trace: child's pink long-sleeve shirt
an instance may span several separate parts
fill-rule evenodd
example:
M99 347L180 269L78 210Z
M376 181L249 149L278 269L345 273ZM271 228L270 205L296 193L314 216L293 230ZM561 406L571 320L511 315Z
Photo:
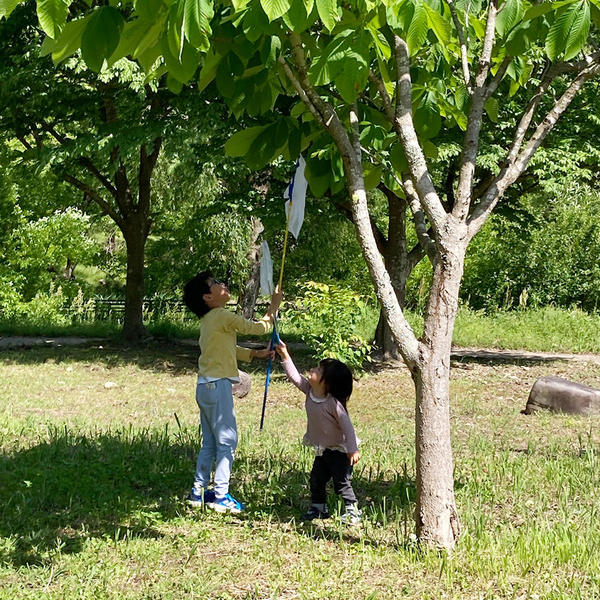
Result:
M356 435L351 421L348 414L340 402L329 394L324 398L317 398L312 395L310 385L307 379L300 375L292 360L289 358L281 362L289 380L300 390L306 394L305 408L307 415L307 430L303 440L305 444L313 446L319 455L327 448L341 450L347 453L352 453L358 451L358 445Z

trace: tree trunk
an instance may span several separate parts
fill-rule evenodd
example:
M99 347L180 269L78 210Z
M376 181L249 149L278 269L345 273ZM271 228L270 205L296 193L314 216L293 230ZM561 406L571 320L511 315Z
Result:
M129 215L123 231L127 252L127 270L125 296L125 309L123 329L123 334L126 340L135 342L145 337L146 331L143 322L144 274L145 243L147 236L148 224L144 222L139 214L134 213Z
M67 280L71 281L75 279L74 272L76 265L70 258L67 258L65 269L63 271L63 278Z
M460 232L465 228L458 223L454 223L448 228L447 239L441 242L442 250L436 255L432 285L421 344L423 360L413 373L416 395L416 467L417 501L416 514L417 534L420 540L429 545L452 550L460 533L460 528L454 494L453 463L450 433L449 379L450 373L450 355L453 330L458 307L458 293L463 271L466 245Z
M406 239L406 211L407 205L405 200L397 196L390 191L386 196L388 200L388 213L389 217L387 242L385 246L384 261L397 297L400 308L404 308L407 280L411 270L408 259ZM403 360L397 345L393 340L390 329L382 309L380 309L379 320L375 334L375 345L380 349L382 361L394 361Z
M260 286L260 245L257 240L264 230L264 227L259 218L252 217L251 221L252 225L251 238L249 248L246 256L250 265L250 275L247 281L240 299L241 312L245 318L250 319L253 317Z

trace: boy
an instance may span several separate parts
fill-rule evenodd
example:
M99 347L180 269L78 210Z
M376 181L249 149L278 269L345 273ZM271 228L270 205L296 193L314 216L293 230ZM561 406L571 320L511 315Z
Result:
M196 398L200 410L202 437L202 446L198 454L194 484L188 499L189 503L195 506L205 505L219 512L240 513L244 506L229 494L229 482L234 455L238 440L236 420L233 404L232 382L239 382L237 360L249 361L254 357L266 358L270 355L270 349L252 350L236 346L237 333L256 335L264 334L269 331L282 299L282 293L276 288L266 315L259 321L248 320L225 309L230 296L227 286L214 278L211 272L205 271L188 281L184 288L184 301L188 308L202 320L199 341L201 352L198 363L198 375ZM214 490L208 489L213 462L215 463Z

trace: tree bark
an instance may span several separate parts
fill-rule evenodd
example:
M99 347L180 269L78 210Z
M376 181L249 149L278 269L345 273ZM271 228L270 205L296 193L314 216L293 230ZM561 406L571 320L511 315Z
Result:
M250 244L246 256L250 265L250 274L243 291L240 301L242 315L249 320L253 317L260 286L260 245L257 241L264 230L264 227L260 219L252 217L251 221L252 225Z
M406 240L406 201L387 190L385 194L388 200L388 213L389 217L387 242L385 246L384 261L390 277L400 307L404 308L405 300L407 279L412 269L409 264ZM390 328L381 309L375 336L375 342L380 351L383 360L397 361L402 359L397 345L393 339Z
M458 306L458 293L463 272L466 247L466 226L449 217L440 240L440 248L434 260L433 278L425 320L424 333L420 343L423 359L413 375L416 394L416 412L415 416L416 446L417 505L416 512L417 535L426 544L441 548L452 549L461 533L454 495L453 463L450 433L450 399L449 390L450 358L452 337Z
M123 329L123 335L127 341L135 342L145 337L146 331L143 322L144 276L145 245L150 224L138 213L131 213L127 218L122 229L125 241L127 253L127 268L125 298L125 309Z

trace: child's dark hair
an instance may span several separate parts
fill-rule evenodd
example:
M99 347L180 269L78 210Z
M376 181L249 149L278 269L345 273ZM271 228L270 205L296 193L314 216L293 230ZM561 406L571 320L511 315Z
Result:
M340 402L347 412L347 402L352 392L353 386L353 380L352 373L348 366L337 359L327 358L319 362L322 369L322 380L325 384L327 393L330 394Z
M185 284L183 294L183 301L190 311L199 317L203 317L210 309L203 299L203 294L210 294L210 287L207 281L214 277L210 271L203 271L194 277Z

